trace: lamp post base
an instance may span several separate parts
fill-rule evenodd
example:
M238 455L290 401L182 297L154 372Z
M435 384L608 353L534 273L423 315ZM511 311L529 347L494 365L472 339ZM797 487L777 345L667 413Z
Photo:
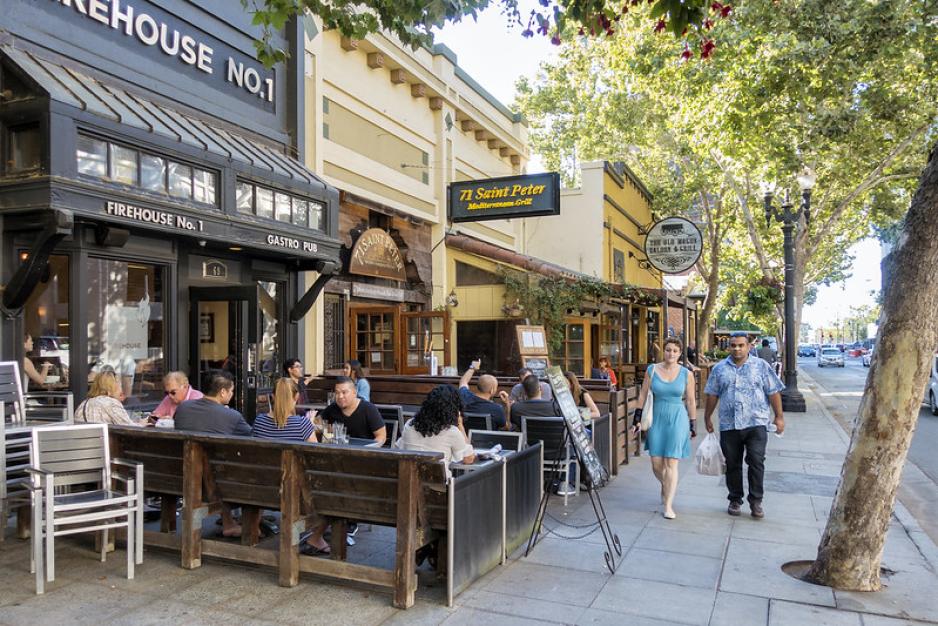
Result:
M781 393L782 408L784 413L791 413L795 412L802 413L806 412L806 403L804 397L800 391L796 389L784 389Z

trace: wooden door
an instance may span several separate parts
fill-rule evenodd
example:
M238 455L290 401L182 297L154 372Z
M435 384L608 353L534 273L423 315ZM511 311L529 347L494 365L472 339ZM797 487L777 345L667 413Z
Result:
M349 325L350 358L359 360L364 368L373 374L396 374L401 361L400 356L399 323L400 312L398 307L366 306L350 306L348 315Z
M401 349L402 361L401 374L427 374L429 364L427 358L430 353L436 355L439 367L450 366L450 357L449 314L444 310L434 312L406 312L401 314Z

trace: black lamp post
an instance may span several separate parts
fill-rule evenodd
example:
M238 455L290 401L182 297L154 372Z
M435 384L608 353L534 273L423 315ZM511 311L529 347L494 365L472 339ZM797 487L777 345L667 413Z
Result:
M811 192L817 177L807 166L797 177L802 196L801 206L797 208L792 205L787 189L780 210L773 205L772 191L767 189L765 193L765 217L767 226L774 219L781 222L784 235L784 270L785 282L784 291L785 363L785 390L781 391L783 410L787 412L806 412L806 406L804 398L798 388L796 351L797 331L794 327L795 311L794 284L794 231L803 213L807 227L810 223L810 204Z

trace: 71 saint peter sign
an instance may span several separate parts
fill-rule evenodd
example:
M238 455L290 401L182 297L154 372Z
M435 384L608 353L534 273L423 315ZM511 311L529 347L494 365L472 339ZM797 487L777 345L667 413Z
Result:
M544 173L538 174L503 177L480 180L455 182L450 184L448 196L450 220L454 222L468 222L552 215L558 215L560 211L560 182L558 173Z
M644 245L644 250L648 261L653 267L666 274L679 274L692 267L700 257L702 250L702 237L699 229L691 222L685 218L679 217L668 217L654 223L647 233Z

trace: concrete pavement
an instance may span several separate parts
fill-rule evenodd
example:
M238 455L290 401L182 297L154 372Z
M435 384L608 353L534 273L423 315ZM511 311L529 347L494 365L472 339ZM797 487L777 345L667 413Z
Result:
M658 625L667 624L755 625L818 624L869 626L938 622L938 550L901 504L890 527L882 566L891 570L884 591L870 594L841 592L795 580L780 570L784 562L813 559L831 504L848 438L824 409L806 379L807 414L789 416L784 438L768 437L765 520L752 520L745 505L742 518L728 517L722 478L696 475L690 458L682 463L675 520L664 520L648 457L635 458L601 494L609 516L623 546L624 558L615 576L604 570L602 537L597 533L575 540L567 538L583 531L548 522L559 536L548 534L527 559L520 552L459 596L454 609L445 608L443 587L423 569L416 607L404 612L391 608L389 596L371 589L336 585L305 577L295 589L278 588L274 571L227 565L209 559L198 571L181 570L174 555L149 550L134 582L123 579L123 554L119 551L102 565L88 548L64 542L57 559L58 579L44 596L33 596L26 543L14 540L8 528L7 542L0 547L0 624L120 623L217 623L222 622L300 624L541 624L545 623ZM560 498L553 500L552 517L580 526L593 516L587 496L580 494L565 509ZM359 533L359 545L352 550L387 559L387 533L377 530Z

